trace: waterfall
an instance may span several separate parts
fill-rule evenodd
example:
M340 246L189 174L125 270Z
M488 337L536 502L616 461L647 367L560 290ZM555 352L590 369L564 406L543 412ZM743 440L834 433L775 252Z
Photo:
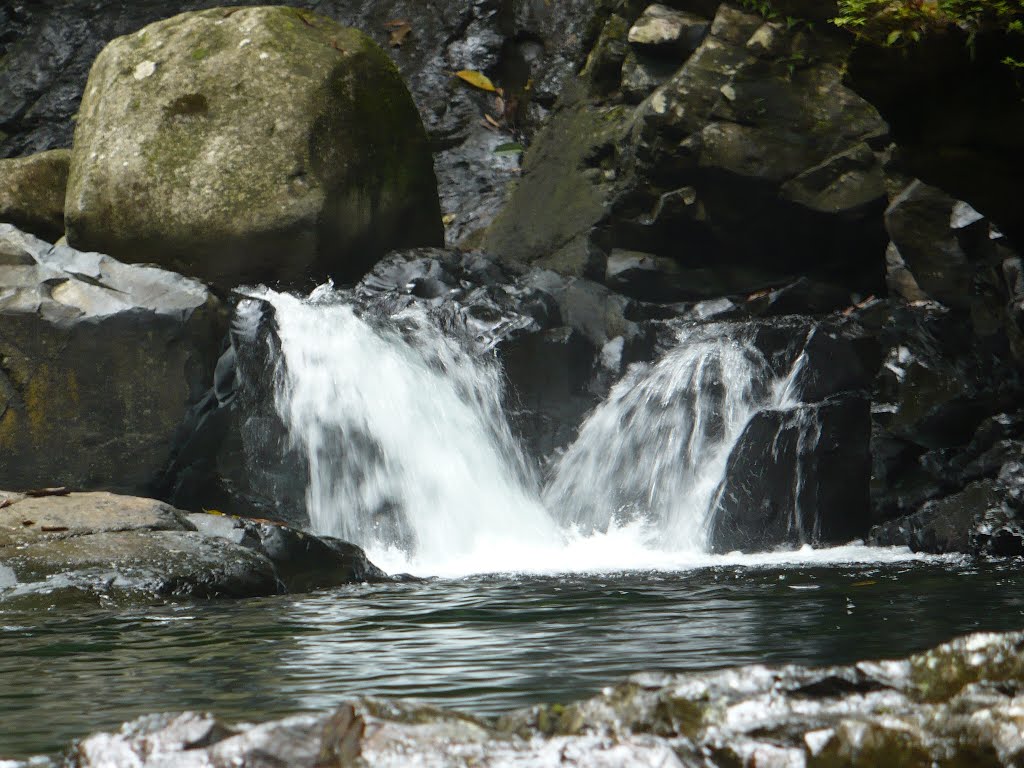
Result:
M313 530L369 546L394 546L435 560L478 549L488 542L495 546L558 538L558 529L540 503L534 480L500 410L501 371L492 360L472 356L434 326L423 309L413 304L381 325L359 316L340 294L323 288L306 301L268 290L260 296L274 306L282 356L279 366L277 407L294 443L307 457L310 475L306 501Z
M800 403L800 375L805 355L792 355L807 334L780 328L792 350L771 360L759 349L757 324L709 323L676 328L675 345L655 363L633 366L584 422L574 443L555 461L544 488L511 432L502 406L503 374L490 345L462 337L432 309L416 302L376 309L354 295L323 286L306 300L264 289L252 295L272 306L276 330L276 407L295 451L304 457L309 473L306 500L312 530L359 543L386 569L453 574L506 570L588 570L677 567L709 557L709 524L721 501L727 467L745 429L756 415L777 412L786 422L801 422L799 452L816 436L813 413ZM803 480L799 466L792 470L793 499L799 499ZM800 526L800 509L788 511Z
M653 366L636 367L613 388L608 398L585 420L578 437L560 459L543 498L563 523L576 525L584 532L607 529L610 523L639 518L645 520L663 548L691 551L705 551L708 519L721 484L730 452L753 415L760 409L789 407L795 399L794 374L798 366L781 379L773 375L765 357L751 342L749 326L716 323L678 330L677 345Z

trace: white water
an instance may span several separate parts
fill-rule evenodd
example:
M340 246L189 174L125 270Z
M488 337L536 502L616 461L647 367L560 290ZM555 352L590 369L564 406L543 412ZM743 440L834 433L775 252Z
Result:
M359 543L385 571L451 576L493 572L599 572L623 570L674 570L726 563L850 562L909 557L909 552L856 547L720 557L705 554L706 523L731 449L750 417L760 407L787 407L795 401L791 375L774 381L766 364L744 338L726 333L730 326L707 327L686 339L656 365L631 372L587 419L575 444L563 455L546 490L542 490L511 433L501 408L502 372L493 360L472 355L438 330L422 308L414 306L380 324L362 318L326 285L305 300L267 290L257 295L274 306L283 359L279 361L277 407L295 446L307 456L310 472L307 501L313 531Z

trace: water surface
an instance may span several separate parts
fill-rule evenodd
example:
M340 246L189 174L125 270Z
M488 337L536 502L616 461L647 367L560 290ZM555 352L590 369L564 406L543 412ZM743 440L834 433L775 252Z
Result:
M694 670L757 662L823 664L904 655L969 631L1024 629L1024 580L1019 563L983 564L931 559L875 563L720 564L685 571L553 576L492 575L409 584L349 587L310 595L145 607L118 612L89 610L31 611L0 609L0 758L58 751L72 739L145 713L186 709L210 710L230 720L259 720L296 712L323 709L354 695L414 697L483 715L538 702L564 702L590 694L632 672L645 669Z

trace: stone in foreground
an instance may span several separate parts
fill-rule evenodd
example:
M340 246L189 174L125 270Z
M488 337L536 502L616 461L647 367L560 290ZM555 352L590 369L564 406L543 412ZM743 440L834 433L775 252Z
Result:
M296 287L313 278L357 279L389 248L442 243L443 233L431 156L419 115L395 67L367 36L315 14L286 7L212 9L182 14L112 41L95 60L85 91L75 134L68 188L66 217L68 242L78 248L103 251L123 260L153 262L228 289L242 283L279 282Z
M343 541L313 536L288 527L267 522L207 514L189 514L157 500L99 492L74 494L53 488L47 495L33 496L0 492L0 601L47 601L51 604L82 602L117 603L170 598L248 597L390 579L367 559L362 549Z
M297 716L258 725L229 726L206 714L189 713L146 716L125 724L118 732L91 735L75 747L68 763L83 768L116 764L146 766L182 765L401 766L555 766L621 767L806 766L816 768L848 766L1019 766L1024 749L1020 728L1023 634L971 635L902 660L822 668L752 666L705 673L636 675L595 697L570 705L543 705L507 714L494 725L470 716L407 702L364 699L343 705L331 714Z

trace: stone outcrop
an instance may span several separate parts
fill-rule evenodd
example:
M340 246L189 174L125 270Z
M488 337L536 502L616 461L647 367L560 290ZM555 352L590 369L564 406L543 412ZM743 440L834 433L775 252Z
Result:
M391 61L370 38L318 15L288 8L266 7L188 12L110 42L94 62L78 116L67 191L66 219L68 243L77 248L102 251L122 260L154 262L227 290L241 283L278 282L294 286L329 277L355 281L389 248L442 243L443 231L428 143L414 105Z
M246 597L335 586L346 583L389 580L356 546L328 538L318 538L278 524L207 514L189 514L156 500L100 492L68 493L62 489L47 489L46 495L0 494L0 601L61 604L78 602L121 603L158 598Z
M209 715L188 712L138 718L117 732L93 734L74 748L70 763L81 768L114 764L157 766L188 760L197 764L286 764L294 766L351 765L402 766L413 753L420 762L433 765L544 765L554 763L601 767L777 765L836 766L881 765L980 765L996 767L1017 765L1024 748L1019 727L1022 634L1018 633L970 635L905 659L821 668L755 666L692 674L638 674L590 699L566 705L542 705L504 715L494 724L461 714L409 702L362 699L344 704L329 714L297 716L256 725L231 726Z
M652 46L642 29L671 26L663 17L641 17L632 28L625 17L610 16L576 88L570 88L524 159L524 177L487 236L486 246L505 259L544 265L572 275L608 271L610 280L622 273L620 251L627 251L661 290L661 301L700 298L776 287L799 275L837 283L862 296L881 287L885 236L879 219L887 201L880 151L888 141L888 127L872 106L842 84L842 65L850 50L842 40L810 35L722 5L705 36L691 35L700 45L674 47L676 70L662 85L655 76L638 107L622 103L618 92L637 93L634 62ZM688 16L671 22L681 37L699 25Z
M126 265L98 253L83 253L64 246L54 246L0 223L0 487L29 489L58 483L76 489L104 489L143 494L156 481L173 454L177 431L210 382L226 325L225 311L203 284L157 268Z
M27 232L52 242L64 234L64 205L70 157L69 150L52 150L21 158L0 160L0 222L12 224Z

